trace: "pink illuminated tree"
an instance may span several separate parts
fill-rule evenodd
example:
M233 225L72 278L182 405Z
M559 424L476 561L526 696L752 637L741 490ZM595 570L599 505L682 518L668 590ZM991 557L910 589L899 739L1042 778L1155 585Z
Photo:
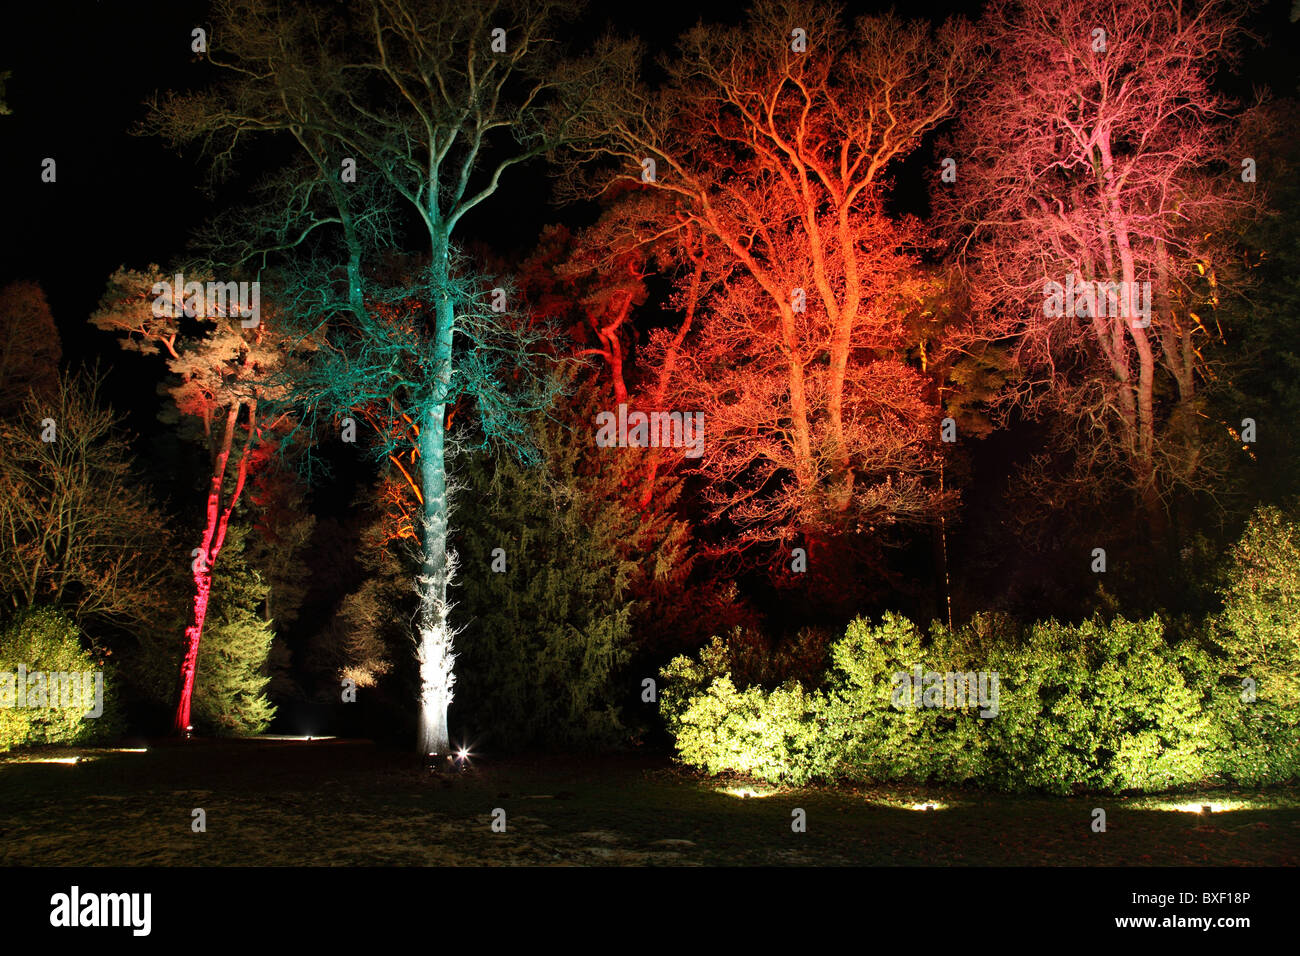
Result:
M1148 0L995 0L982 24L993 62L969 93L955 134L943 151L956 180L935 186L939 218L968 281L976 320L966 328L967 344L1013 342L1014 386L1002 392L1000 408L1052 416L1075 461L1075 478L1096 491L1115 480L1136 492L1155 527L1161 524L1161 503L1174 489L1201 487L1217 467L1205 430L1201 391L1210 377L1206 347L1216 338L1214 310L1233 283L1233 227L1261 205L1245 147L1234 146L1228 101L1212 83L1216 69L1232 60L1243 33L1244 5L1223 1L1159 3Z

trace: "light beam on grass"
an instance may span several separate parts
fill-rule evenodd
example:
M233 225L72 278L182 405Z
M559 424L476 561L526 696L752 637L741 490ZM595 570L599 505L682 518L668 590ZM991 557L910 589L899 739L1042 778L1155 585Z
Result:
M736 786L734 787L722 787L716 788L715 792L742 799L751 798L763 798L775 795L780 791L772 790L757 790L752 787L744 786Z

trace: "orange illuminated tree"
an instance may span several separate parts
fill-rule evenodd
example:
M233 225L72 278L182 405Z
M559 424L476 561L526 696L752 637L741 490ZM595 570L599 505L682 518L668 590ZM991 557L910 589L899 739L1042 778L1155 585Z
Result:
M716 508L756 538L780 538L830 522L841 526L923 516L934 504L924 478L934 465L932 417L923 398L924 383L898 356L903 344L898 316L913 258L906 227L892 222L883 210L888 171L952 112L973 71L975 37L969 24L955 20L939 28L886 15L845 23L839 7L761 0L739 28L699 25L680 39L680 56L663 63L668 80L653 92L639 81L636 57L618 60L624 82L607 90L577 158L596 162L596 172L572 177L577 189L598 192L622 182L659 192L673 208L664 230L699 236L720 263L708 280L724 289L712 298L681 382L690 383L676 399L703 405L708 421L705 460Z

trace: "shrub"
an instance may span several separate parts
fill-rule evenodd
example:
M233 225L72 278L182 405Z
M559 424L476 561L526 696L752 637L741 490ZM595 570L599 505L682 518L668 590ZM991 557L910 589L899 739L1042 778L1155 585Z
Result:
M769 692L755 685L738 691L729 672L726 645L718 638L700 652L698 661L680 655L662 671L666 682L659 705L684 762L712 773L735 772L778 783L804 784L815 775L826 775L830 768L821 764L817 733L817 695L808 695L797 681Z
M832 664L821 691L810 692L795 681L770 691L758 686L738 688L731 675L731 650L718 637L694 659L679 656L666 669L660 708L684 762L713 772L732 771L795 785L815 778L985 784L1016 791L1161 790L1199 783L1218 773L1240 782L1273 781L1295 775L1294 742L1271 756L1265 742L1280 743L1290 725L1258 709L1244 720L1214 683L1215 663L1191 638L1171 646L1161 620L1038 624L1024 631L1006 618L982 615L954 633L936 624L928 638L907 618L889 613L878 623L856 619L832 648ZM906 707L895 704L895 673L913 674L914 667L940 674L990 672L997 675L996 714L985 719L977 706Z
M1041 789L1062 794L1076 790L1159 790L1196 782L1207 776L1210 719L1201 706L1201 695L1190 689L1184 677L1183 653L1166 645L1163 626L1158 618L1136 623L1119 618L1109 623L1093 621L1074 626L1052 622L1037 624L1023 642L1005 648L995 658L1002 685L1002 714L990 724L995 758L991 781L1006 789Z
M82 646L77 628L63 612L51 608L33 607L18 611L0 633L0 674L9 676L0 692L5 695L4 706L0 706L0 752L24 745L81 743L110 738L120 729L118 710L110 690L116 685L110 672L103 675L104 711L98 718L89 718L82 707L27 707L9 706L8 694L13 691L17 705L16 675L21 664L28 674L36 672L98 672L103 669Z
M980 717L968 710L895 705L895 673L910 675L918 664L923 672L965 672L976 669L957 655L957 646L942 640L927 647L918 628L899 614L886 614L878 626L860 617L849 624L845 636L832 646L832 672L822 717L822 732L832 756L822 762L836 766L840 775L857 780L895 780L963 782L980 776L986 764L987 736Z

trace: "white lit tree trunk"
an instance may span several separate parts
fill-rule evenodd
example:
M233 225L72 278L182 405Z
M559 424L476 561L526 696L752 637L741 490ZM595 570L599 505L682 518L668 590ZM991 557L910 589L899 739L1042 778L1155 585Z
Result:
M428 409L421 424L419 446L423 494L422 537L423 560L417 586L419 605L417 652L421 685L421 708L418 744L424 754L447 754L451 749L446 715L453 698L454 676L453 632L449 623L448 589L455 558L447 550L448 510L446 455L446 390L451 380L454 307L449 298L439 295L436 301L437 330L434 346L434 360L441 399ZM433 262L441 264L442 278L447 279L446 237L436 237Z

